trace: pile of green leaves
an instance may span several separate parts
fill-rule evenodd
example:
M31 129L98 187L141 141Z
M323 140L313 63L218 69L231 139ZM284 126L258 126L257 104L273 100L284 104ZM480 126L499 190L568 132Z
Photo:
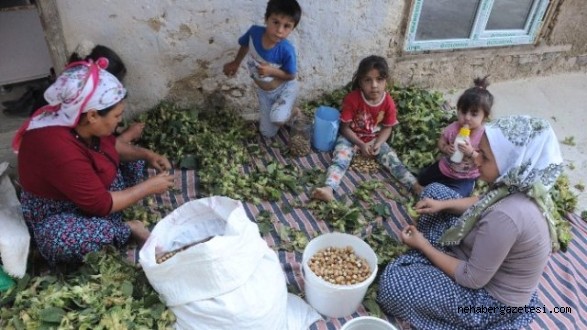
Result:
M271 162L265 166L260 162L254 161L263 159L256 138L257 131L254 126L242 119L236 112L226 109L212 113L185 108L181 108L169 103L161 103L153 109L141 115L140 120L146 123L145 132L139 144L166 156L181 168L196 169L205 195L221 195L258 204L262 200L277 201L284 191L296 192L299 188L298 184L301 173L295 166Z
M139 269L125 261L117 251L110 250L87 255L83 266L71 274L63 276L46 275L32 278L27 275L22 279L0 299L0 328L5 329L170 329L175 322L175 317L159 299L157 294L150 286L144 274Z

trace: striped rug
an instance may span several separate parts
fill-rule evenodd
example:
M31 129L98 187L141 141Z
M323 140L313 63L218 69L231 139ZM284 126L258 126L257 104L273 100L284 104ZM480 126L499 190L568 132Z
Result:
M572 225L573 240L566 253L558 253L552 256L540 281L539 296L544 305L546 313L541 313L527 329L587 329L587 225L577 214L569 214L568 218ZM269 211L272 215L275 227L284 225L303 231L309 239L321 233L332 232L332 227L324 221L316 218L308 208L292 208L292 201L296 202L294 206L308 201L311 188L307 188L299 194L283 193L280 201L274 202L265 201L259 204L243 203L248 216L253 221L261 211ZM325 169L331 164L331 154L314 152L305 157L289 158L283 151L287 149L288 132L281 132L275 139L258 138L263 154L256 162L266 164L271 161L277 161L284 164L295 164L300 170ZM176 170L174 174L182 193L160 195L155 199L159 206L176 207L190 200L204 197L199 188L197 170ZM367 174L350 170L345 176L335 196L340 197L352 194L357 185L368 180L377 180L385 184L385 189L401 199L406 197L406 192L388 173L382 170L372 174ZM396 239L401 228L411 221L403 205L376 192L373 198L374 203L386 202L390 207L390 216L382 219L385 230ZM301 275L301 253L295 252L277 251L289 288L303 293L303 279ZM361 305L356 312L346 318L325 318L311 326L311 330L338 329L350 319L369 314ZM264 237L269 246L273 247L282 243L275 229ZM392 318L388 320L401 329L411 329L410 325ZM136 258L136 251L130 252Z

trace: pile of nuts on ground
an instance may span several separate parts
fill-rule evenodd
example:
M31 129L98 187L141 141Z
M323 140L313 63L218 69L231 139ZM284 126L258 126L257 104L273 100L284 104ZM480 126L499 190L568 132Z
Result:
M290 144L289 146L290 150L290 154L293 156L299 157L308 155L311 151L311 149L310 140L306 137L300 134L296 134L298 135L293 135L290 139Z
M363 156L360 152L357 152L351 161L350 168L357 171L365 173L370 173L375 172L379 170L379 163L375 157L367 157Z
M363 282L371 275L371 270L367 260L356 255L352 247L348 246L339 248L335 247L330 247L320 250L312 256L308 262L308 265L314 274L330 283L340 285L351 285Z

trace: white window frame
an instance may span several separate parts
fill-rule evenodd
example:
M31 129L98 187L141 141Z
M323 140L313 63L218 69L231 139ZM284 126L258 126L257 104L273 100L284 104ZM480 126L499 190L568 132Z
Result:
M469 38L429 40L424 40L420 41L416 40L416 31L418 27L421 11L424 1L435 1L433 0L414 0L411 11L410 18L406 35L404 50L407 52L414 52L432 50L447 50L469 48L475 48L505 46L529 44L533 44L537 35L550 0L537 0L534 2L527 19L524 29L500 30L485 30L495 0L482 0L479 4Z

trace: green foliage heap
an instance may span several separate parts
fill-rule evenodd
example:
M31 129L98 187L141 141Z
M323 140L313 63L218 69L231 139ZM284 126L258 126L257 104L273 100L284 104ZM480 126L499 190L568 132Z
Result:
M103 252L87 254L83 267L64 277L49 275L31 278L28 274L0 298L0 329L105 329L171 329L175 321L175 317L159 299L158 294L151 288L144 274L136 267L123 260L118 252L111 250Z

